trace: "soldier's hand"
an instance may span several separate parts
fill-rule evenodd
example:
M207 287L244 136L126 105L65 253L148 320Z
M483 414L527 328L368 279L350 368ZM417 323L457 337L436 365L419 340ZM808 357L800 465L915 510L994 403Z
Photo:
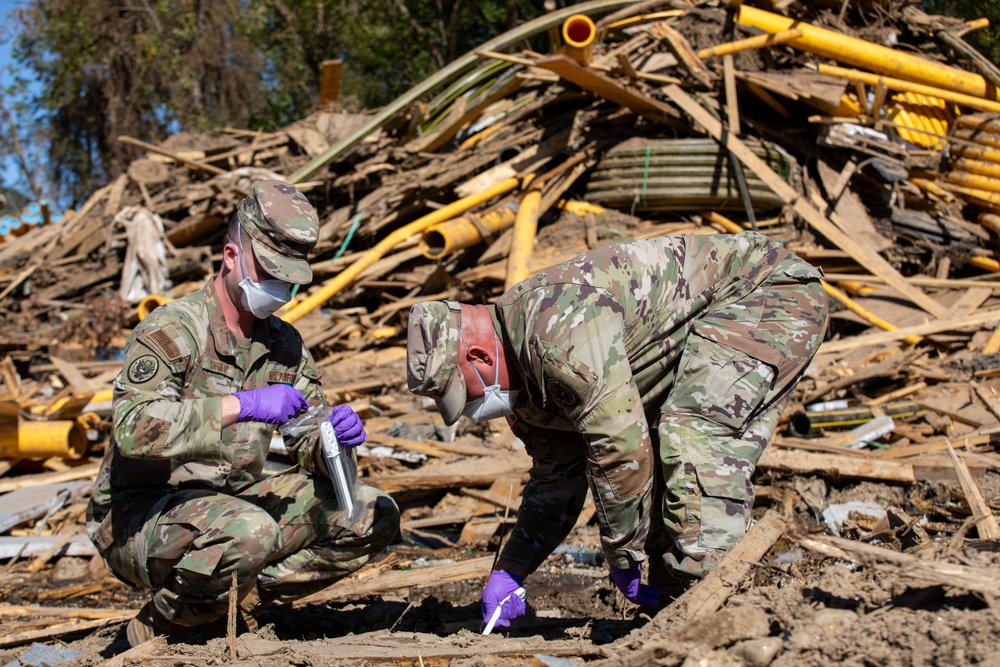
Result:
M349 405L338 405L333 407L327 420L332 425L339 444L344 447L352 448L364 443L366 439L366 433L361 419Z
M524 615L526 608L521 578L514 574L501 570L495 570L490 575L481 597L481 602L484 624L488 625L499 605L501 609L494 627L508 627L511 620Z
M617 587L628 600L639 605L654 605L658 603L661 593L658 589L640 583L641 577L641 564L636 564L628 569L620 569L610 565L611 576Z
M240 401L240 408L237 421L258 421L276 425L284 424L291 418L299 414L308 408L308 403L298 389L286 384L277 384L257 389L240 392L234 394Z

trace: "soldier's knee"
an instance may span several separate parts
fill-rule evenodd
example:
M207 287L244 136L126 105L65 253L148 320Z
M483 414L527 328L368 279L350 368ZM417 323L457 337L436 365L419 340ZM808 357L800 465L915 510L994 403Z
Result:
M239 561L247 570L263 566L280 546L281 532L279 525L264 511L246 513L237 517L232 517L220 530L219 541L223 544L227 556L234 561Z

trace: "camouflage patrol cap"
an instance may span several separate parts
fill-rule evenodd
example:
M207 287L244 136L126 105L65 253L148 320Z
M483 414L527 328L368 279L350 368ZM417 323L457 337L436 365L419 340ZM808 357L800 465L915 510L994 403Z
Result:
M436 301L417 304L411 308L408 323L407 358L407 374L408 386L411 392L433 398L446 424L450 425L457 421L465 405L467 398L466 385L458 364L461 317L460 305L453 301Z
M319 229L318 218L314 207L297 188L285 182L271 179L261 181L255 184L250 194L240 202L236 214L242 227L250 237L254 253L261 266L273 277L289 283L306 284L312 280L312 271L307 259L308 253L316 245Z

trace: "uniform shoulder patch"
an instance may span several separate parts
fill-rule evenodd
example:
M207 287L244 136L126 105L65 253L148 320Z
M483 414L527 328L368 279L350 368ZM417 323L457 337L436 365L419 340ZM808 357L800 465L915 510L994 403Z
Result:
M556 403L565 408L572 408L578 405L580 401L579 397L573 389L563 380L553 378L546 381L545 386L546 392Z
M129 366L127 372L127 377L129 381L135 384L141 384L146 382L155 376L159 369L159 361L156 356L150 354L146 354L135 359Z

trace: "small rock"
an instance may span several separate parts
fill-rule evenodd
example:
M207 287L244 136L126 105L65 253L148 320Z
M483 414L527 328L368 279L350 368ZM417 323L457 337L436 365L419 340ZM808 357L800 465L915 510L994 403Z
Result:
M784 648L784 642L779 637L767 637L742 641L735 644L731 650L733 654L742 659L748 667L767 667Z

